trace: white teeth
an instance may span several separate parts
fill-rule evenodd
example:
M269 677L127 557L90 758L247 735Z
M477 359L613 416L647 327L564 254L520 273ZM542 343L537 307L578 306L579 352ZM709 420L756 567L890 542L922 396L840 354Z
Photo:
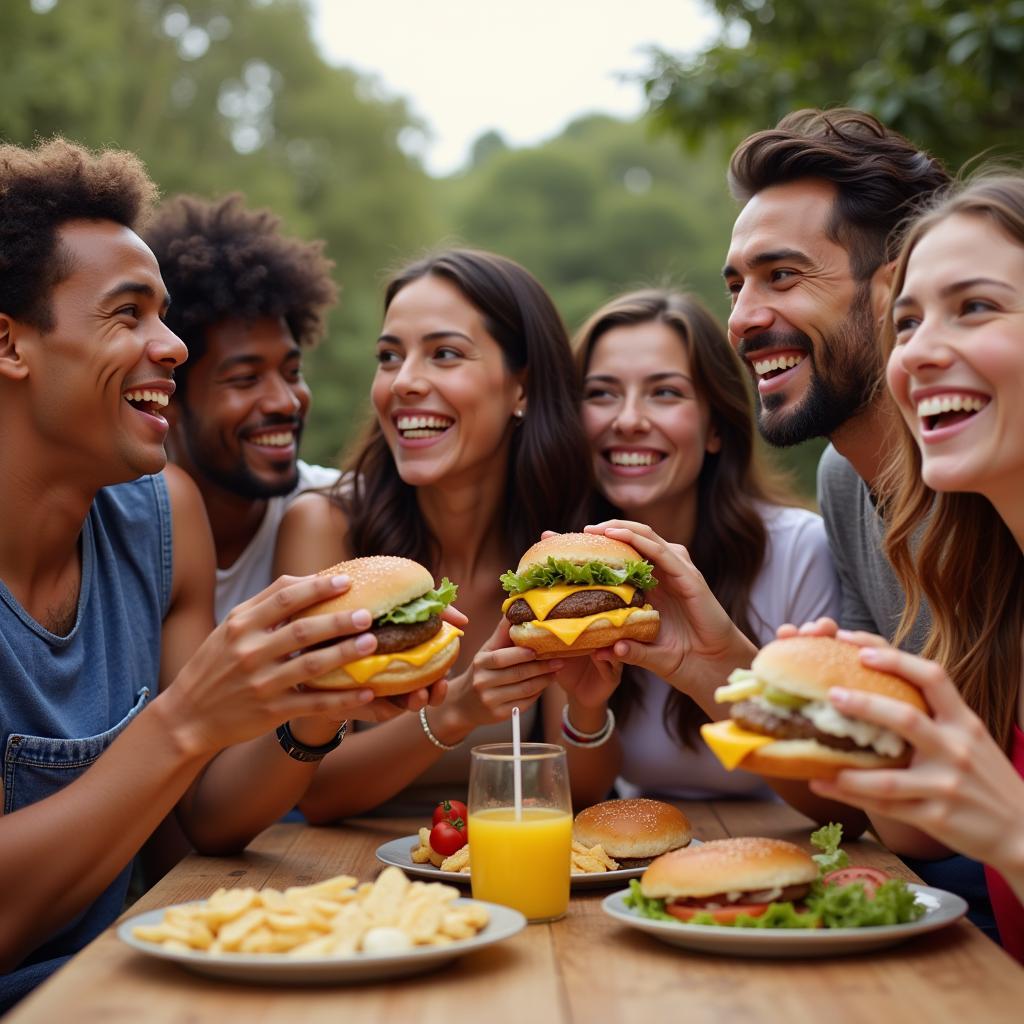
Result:
M252 443L267 446L284 447L292 444L294 437L292 431L253 436L251 439Z
M135 402L145 402L157 404L162 407L166 407L169 403L169 395L161 391L139 390L126 392L124 396L128 401Z
M415 435L410 433L409 436L433 436L429 431L444 430L451 426L454 421L449 418L443 418L426 415L424 416L400 416L397 420L397 428L404 433L408 432L416 432ZM429 433L420 433L427 430Z
M989 401L980 397L962 394L945 394L932 396L921 400L917 404L917 413L920 418L934 416L953 411L960 411L979 412Z
M609 460L613 465L634 466L646 466L654 464L661 459L659 454L650 452L635 452L613 451L609 453Z
M787 369L794 367L804 360L805 355L790 355L763 360L754 360L753 365L755 372L759 375L763 375L774 370Z

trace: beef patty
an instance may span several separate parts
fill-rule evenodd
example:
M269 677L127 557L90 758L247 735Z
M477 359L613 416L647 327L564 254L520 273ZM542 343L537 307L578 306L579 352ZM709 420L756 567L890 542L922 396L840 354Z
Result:
M379 626L373 626L370 631L377 637L377 647L374 654L394 654L411 648L432 639L441 630L441 618L436 613L423 622L408 624L387 623Z
M627 607L619 596L609 591L597 590L582 590L571 593L557 604L545 618L549 619L562 618L576 618ZM520 598L511 604L506 612L506 617L512 625L533 621L536 617L529 605L524 599ZM629 603L629 607L642 607L645 603L645 592L637 589Z
M825 746L844 751L855 751L867 749L855 742L852 738L835 736L818 729L811 720L796 712L789 715L776 714L754 701L740 701L733 706L731 717L742 727L754 732L781 740L800 739L813 739Z

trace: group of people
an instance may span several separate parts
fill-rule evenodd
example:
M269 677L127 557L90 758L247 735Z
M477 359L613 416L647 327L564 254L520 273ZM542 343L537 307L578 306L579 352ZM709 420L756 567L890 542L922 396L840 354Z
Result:
M870 826L891 849L983 903L982 862L1004 945L1024 961L1024 425L1018 393L1024 381L1024 175L988 172L954 188L943 165L866 113L801 111L741 142L730 161L729 186L741 205L722 272L732 302L727 332L693 295L652 288L612 298L570 340L552 300L526 269L496 254L452 248L410 263L389 281L370 397L374 414L340 473L297 459L311 394L302 374L303 352L322 336L335 291L321 246L284 236L276 219L233 196L217 202L178 196L159 207L143 166L128 153L89 153L66 141L0 149L0 461L5 513L0 526L0 734L3 750L0 874L8 880L0 915L0 1006L11 1005L120 913L136 853L157 873L190 846L210 854L235 850L295 806L314 824L374 811L415 812L466 785L470 745L506 735L514 706L532 735L567 746L575 804L617 793L683 799L735 794L783 799L816 821L840 820L854 834ZM723 713L712 693L766 641L799 630L837 635L860 646L863 663L900 674L921 688L933 714L834 689L838 709L901 734L915 751L908 769L841 773L834 783L773 780L724 771L699 741L698 725ZM589 529L629 542L654 565L662 630L654 643L622 641L589 657L541 661L510 642L496 579L544 532ZM448 679L399 699L302 688L304 681L375 650L368 611L291 618L350 582L317 571L355 556L401 554L458 583L462 652ZM755 429L773 446L828 437L819 473L820 517L803 508L757 452Z

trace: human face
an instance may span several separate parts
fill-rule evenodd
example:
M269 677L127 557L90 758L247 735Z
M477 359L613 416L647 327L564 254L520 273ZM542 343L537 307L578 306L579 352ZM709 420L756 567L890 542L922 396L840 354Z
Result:
M108 220L76 220L65 223L58 232L60 251L72 270L51 292L52 330L42 331L19 324L19 346L26 360L34 434L45 442L45 457L65 465L62 473L68 479L86 473L90 485L102 486L161 471L166 462L164 443L169 427L164 414L174 390L173 369L188 357L183 343L162 323L169 301L153 253L132 230Z
M936 491L980 492L998 505L1007 493L1019 500L1024 489L1024 325L1024 248L986 216L958 214L948 217L927 232L912 250L902 290L893 305L897 340L886 369L889 387L921 450L923 482Z
M301 351L283 318L265 317L250 320L228 319L210 327L205 331L206 350L190 371L182 397L180 423L177 432L184 446L182 464L195 476L242 498L261 499L290 492L296 486L299 443L311 396L302 374Z
M720 443L706 403L695 388L687 348L675 330L660 321L611 327L593 346L584 383L583 422L592 450L597 484L608 500L635 519L644 511L668 503L677 508L696 495L696 484L706 453L718 451Z
M406 285L391 301L377 346L378 365L370 396L402 480L414 486L425 486L504 471L504 463L495 459L506 451L515 411L526 408L521 380L507 368L502 349L487 330L482 315L451 282L429 274Z
M855 282L846 250L828 237L827 228L836 197L835 187L821 180L807 179L766 188L749 201L736 220L724 275L732 303L728 336L753 375L759 399L758 423L764 438L776 446L792 445L813 437L831 435L869 403L882 374L870 282Z

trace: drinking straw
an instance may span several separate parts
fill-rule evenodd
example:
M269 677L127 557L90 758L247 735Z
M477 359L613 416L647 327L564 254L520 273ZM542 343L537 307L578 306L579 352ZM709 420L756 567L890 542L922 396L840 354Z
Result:
M512 716L513 744L514 765L513 769L514 775L514 808L516 821L522 821L522 789L520 715L519 708L514 706Z

